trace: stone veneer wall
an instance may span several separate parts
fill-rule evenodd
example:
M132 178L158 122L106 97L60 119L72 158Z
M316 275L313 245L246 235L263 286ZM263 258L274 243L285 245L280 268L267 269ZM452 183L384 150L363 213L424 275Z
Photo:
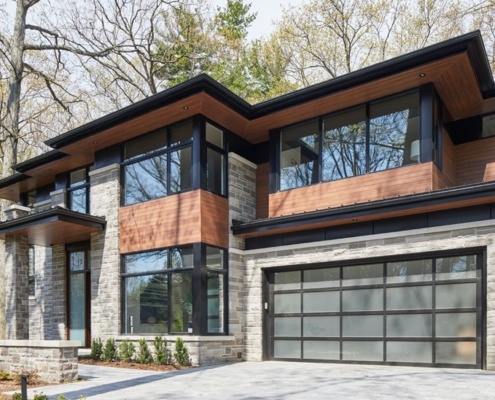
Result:
M52 320L53 302L56 301L53 296L49 295L53 292L52 279L53 275L52 256L52 251L51 247L34 246L35 276L35 295L29 297L29 340L43 340L53 338L54 325Z
M250 348L246 346L245 327L250 322L245 320L244 315L246 291L251 292L249 282L245 280L243 251L245 247L244 239L230 234L229 233L229 333L235 337L235 348L228 342L223 345L229 349L234 360L250 358L248 354L244 354ZM229 186L228 190L229 200L229 221L231 225L233 220L246 221L254 220L256 216L256 170L257 166L234 153L229 153ZM201 353L201 359L209 359L208 353L213 357L218 352L211 343L207 344L208 349Z
M49 382L61 383L77 380L78 376L78 349L79 341L43 341L21 340L0 340L0 370L12 373L18 373L24 371L36 371L40 378Z
M99 337L103 340L111 337L116 338L121 333L121 309L119 234L118 216L120 205L120 164L114 164L90 172L90 193L91 215L102 216L106 218L106 228L103 232L92 234L91 239L91 329L92 337Z
M7 296L6 301L6 339L29 339L29 307L28 284L28 241L26 236L8 236L5 240L5 246L6 258L5 262L6 270L6 292Z
M249 289L245 291L246 345L246 358L250 360L262 360L263 317L262 306L262 269L291 266L301 266L324 262L333 262L341 260L356 260L382 256L416 254L448 250L486 247L487 262L486 301L487 305L486 314L486 359L487 369L495 370L495 225L492 220L475 223L470 223L385 234L312 243L248 251L245 252L246 284Z

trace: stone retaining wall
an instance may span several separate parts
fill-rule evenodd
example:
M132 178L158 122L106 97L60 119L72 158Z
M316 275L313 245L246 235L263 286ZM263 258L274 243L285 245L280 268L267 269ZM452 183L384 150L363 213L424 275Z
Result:
M0 340L0 371L6 371L10 373L19 373L25 371L36 371L39 377L45 381L57 383L76 381L78 377L78 353L79 341L54 341L10 340Z

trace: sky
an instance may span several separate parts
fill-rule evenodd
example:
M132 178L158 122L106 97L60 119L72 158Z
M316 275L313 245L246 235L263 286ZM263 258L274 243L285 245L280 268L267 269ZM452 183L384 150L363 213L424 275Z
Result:
M304 3L306 1L298 0L244 0L245 5L251 3L251 12L257 12L257 18L252 24L249 30L249 39L256 39L264 37L267 38L273 30L273 22L281 19L283 10L281 6L287 8L291 5L299 5ZM214 7L224 7L227 1L228 0L211 0Z

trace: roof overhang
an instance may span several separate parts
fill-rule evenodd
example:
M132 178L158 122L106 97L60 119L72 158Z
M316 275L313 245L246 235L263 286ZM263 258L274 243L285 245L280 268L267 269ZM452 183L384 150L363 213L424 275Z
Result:
M361 222L436 211L448 208L452 209L483 204L495 203L495 182L477 184L441 190L427 193L410 195L397 198L383 200L304 213L247 222L235 222L231 227L233 234L243 237L255 237L304 230Z
M61 208L48 209L49 210L31 214L27 216L18 218L0 223L0 238L3 239L10 235L21 236L27 236L29 244L44 246L77 242L90 239L90 234L97 232L102 232L105 228L106 222L104 218L76 212Z

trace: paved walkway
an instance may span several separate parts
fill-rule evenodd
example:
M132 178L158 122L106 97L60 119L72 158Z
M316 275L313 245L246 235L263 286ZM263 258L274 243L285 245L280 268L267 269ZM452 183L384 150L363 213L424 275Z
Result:
M72 400L78 399L83 396L88 399L108 400L203 399L211 400L302 399L362 400L366 399L437 400L441 399L456 400L473 399L486 400L495 399L495 372L470 370L326 364L278 362L248 362L190 369L165 373L148 371L79 365L79 375L86 380L75 383L33 389L29 389L29 397L42 392L55 400L60 393Z

